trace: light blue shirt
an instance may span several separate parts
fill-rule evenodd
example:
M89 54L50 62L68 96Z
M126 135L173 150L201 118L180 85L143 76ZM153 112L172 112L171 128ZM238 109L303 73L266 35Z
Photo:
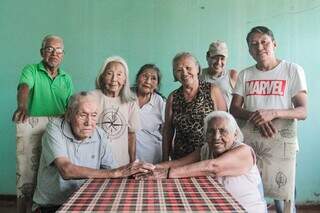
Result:
M115 168L115 162L113 158L109 142L103 130L97 127L91 136L83 141L76 140L71 130L70 124L61 118L54 118L49 122L45 133L42 138L42 152L40 160L36 190L33 198L34 202L42 206L56 205L60 205L76 190L83 184L85 180L65 180L63 179L54 163L54 160L59 157L66 157L75 165L96 169L104 168L105 169L110 169Z

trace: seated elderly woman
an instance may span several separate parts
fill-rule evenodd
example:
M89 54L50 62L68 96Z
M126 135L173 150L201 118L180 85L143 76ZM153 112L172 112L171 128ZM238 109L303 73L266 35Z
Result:
M234 118L229 113L222 111L214 111L207 115L204 121L204 130L206 138L206 143L199 149L185 157L177 160L164 162L158 165L155 170L151 173L154 176L148 176L148 178L178 178L196 176L215 176L218 180L248 212L260 213L261 212L266 212L266 204L264 199L262 183L260 175L256 165L256 159L253 150L247 145L243 143L243 136Z
M96 126L96 122L98 115L98 105L93 96L85 92L71 96L65 117L52 119L49 123L42 139L42 152L41 156L36 190L33 199L37 212L55 212L66 199L84 183L84 178L112 178L125 177L140 172L146 172L153 168L154 165L135 162L115 169L115 163L111 151L110 143L103 130Z

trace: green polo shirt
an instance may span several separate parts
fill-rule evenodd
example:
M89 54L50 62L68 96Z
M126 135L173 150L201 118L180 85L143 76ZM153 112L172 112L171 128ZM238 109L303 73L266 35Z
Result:
M65 71L59 68L57 76L53 80L47 72L42 62L38 64L27 65L23 70L20 76L19 85L23 83L28 84L29 89L28 111L30 116L55 116L64 114L67 104L69 98L73 93L73 86L71 78Z

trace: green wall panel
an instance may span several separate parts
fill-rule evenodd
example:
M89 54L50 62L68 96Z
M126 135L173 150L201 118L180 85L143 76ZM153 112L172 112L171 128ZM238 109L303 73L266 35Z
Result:
M11 116L16 106L16 88L21 69L25 64L40 62L39 52L41 39L47 34L58 34L64 38L66 52L63 66L72 76L77 91L93 89L96 75L104 59L112 55L119 55L125 58L129 65L131 83L140 66L146 63L156 63L163 72L162 93L167 95L180 84L173 82L171 67L171 60L176 53L182 51L190 51L198 58L202 66L206 66L205 53L210 42L219 39L228 42L230 54L228 67L240 70L254 63L248 53L245 39L247 32L255 25L266 25L273 30L278 43L277 50L278 57L286 60L295 62L304 67L307 77L309 101L309 115L306 121L299 122L299 130L300 150L298 155L297 172L297 202L302 203L320 203L320 171L319 156L320 144L317 138L317 132L320 128L318 111L320 107L317 92L320 91L318 80L319 76L320 20L320 0L116 0L37 0L25 1L1 0L0 5L0 62L2 74L0 81L1 96L0 113L0 168L0 194L15 194L15 127L11 120Z

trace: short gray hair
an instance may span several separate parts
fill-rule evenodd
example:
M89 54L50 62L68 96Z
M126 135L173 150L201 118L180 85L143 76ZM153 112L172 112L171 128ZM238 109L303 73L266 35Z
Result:
M44 37L42 41L41 49L44 49L45 48L48 41L51 40L59 40L63 49L64 49L64 43L62 38L56 35L48 35Z
M176 54L172 61L172 65L174 81L177 81L176 75L175 74L176 68L178 61L179 61L183 58L189 57L192 58L192 59L196 65L196 66L198 69L198 76L200 76L202 71L201 68L200 64L196 57L194 56L189 52L181 52L177 54Z
M68 102L67 109L65 115L65 119L68 121L70 121L78 112L80 105L80 103L87 101L88 102L93 102L97 104L98 107L97 100L91 93L85 91L81 91L81 92L75 94L70 97Z
M119 63L122 65L123 65L125 72L125 76L126 78L123 87L120 92L120 98L122 103L127 103L136 100L135 95L131 92L130 88L129 75L129 71L128 66L125 60L119 56L111 56L113 57L108 57L104 62L96 79L96 89L99 89L103 91L103 90L105 87L103 79L107 67L109 63L115 62Z
M204 135L207 135L208 126L212 119L217 118L222 118L226 120L227 122L227 131L233 134L237 133L236 136L235 141L238 142L243 142L244 138L242 133L235 119L230 113L223 111L214 111L210 113L204 118Z

